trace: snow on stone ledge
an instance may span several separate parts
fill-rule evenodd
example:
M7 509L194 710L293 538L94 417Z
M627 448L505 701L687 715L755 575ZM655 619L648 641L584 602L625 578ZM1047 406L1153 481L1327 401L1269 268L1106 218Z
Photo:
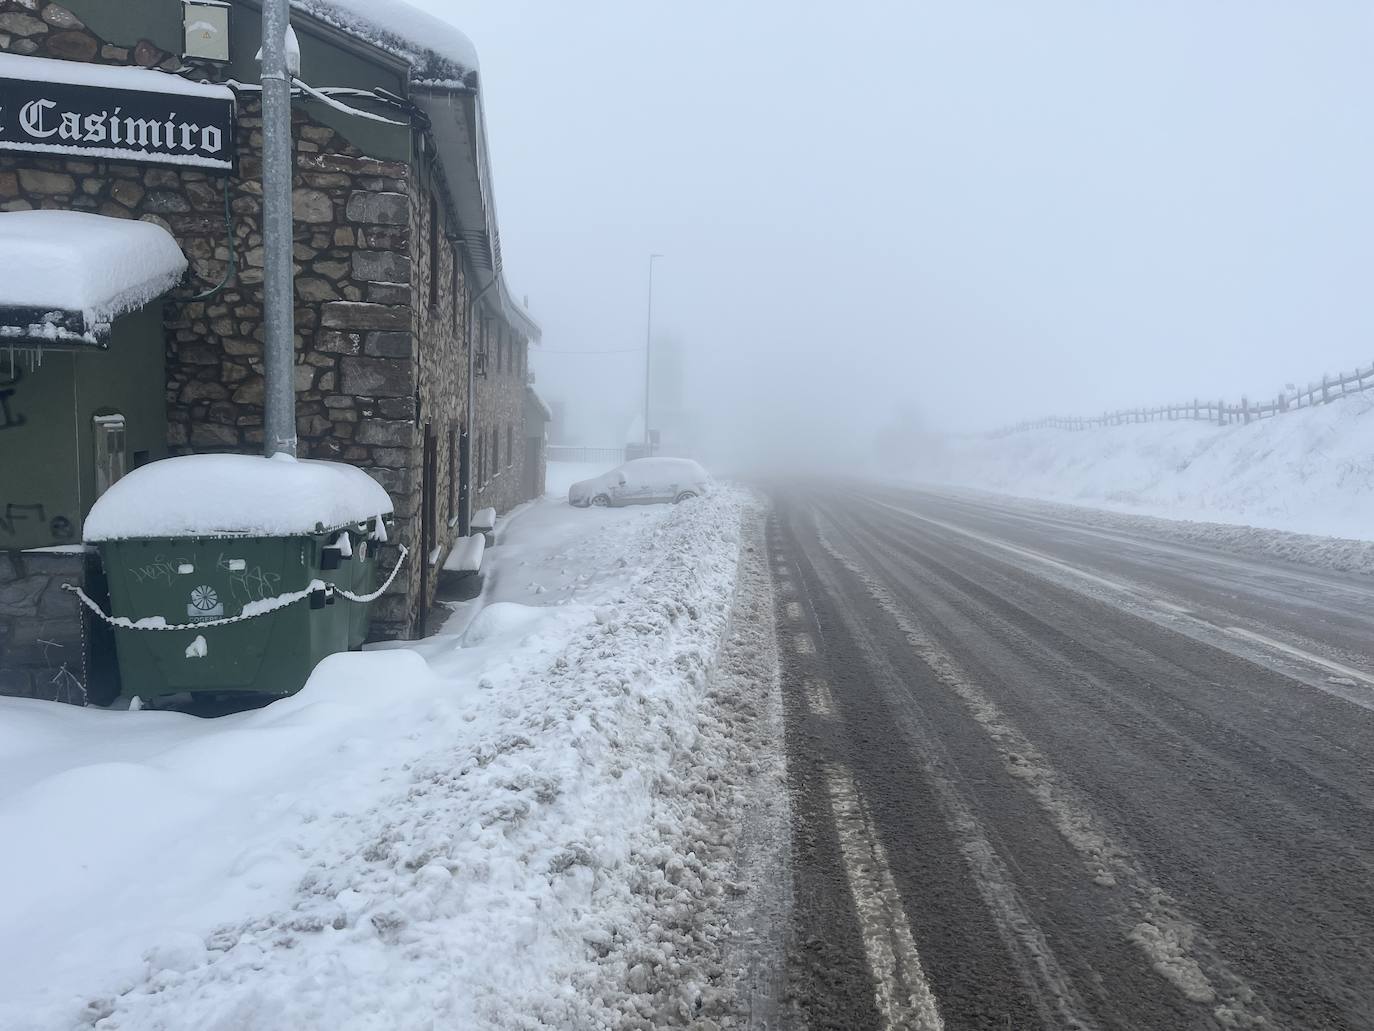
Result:
M0 53L0 77L33 82L61 83L104 88L210 98L220 100L234 100L234 94L229 87L196 82L178 75L150 69L90 64L83 62Z
M0 213L0 307L31 309L54 309L83 313L88 331L140 307L176 285L188 264L172 235L154 223L70 211L40 210Z
M466 77L479 69L476 48L465 34L449 23L417 9L401 0L290 0L293 7L362 39L410 62L412 80L441 84L463 85Z
M318 523L330 529L392 513L393 505L385 490L367 474L353 466L325 461L224 454L175 457L153 463L127 474L98 499L85 522L85 541L172 536L281 536L313 532Z

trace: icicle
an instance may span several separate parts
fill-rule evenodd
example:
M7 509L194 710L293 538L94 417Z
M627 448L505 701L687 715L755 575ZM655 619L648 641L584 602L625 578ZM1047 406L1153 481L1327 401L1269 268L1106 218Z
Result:
M388 539L383 517L379 514L375 519L371 539L379 543L385 543Z

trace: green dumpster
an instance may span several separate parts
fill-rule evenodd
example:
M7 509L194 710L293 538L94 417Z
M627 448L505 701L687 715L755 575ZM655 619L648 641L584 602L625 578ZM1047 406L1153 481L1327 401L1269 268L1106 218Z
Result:
M113 623L123 696L150 699L171 694L245 692L286 695L302 687L321 658L359 646L367 636L371 595L378 580L377 557L392 515L386 493L365 472L335 463L232 455L209 455L166 459L130 473L98 500L86 522L86 538L98 546L109 589L109 621Z

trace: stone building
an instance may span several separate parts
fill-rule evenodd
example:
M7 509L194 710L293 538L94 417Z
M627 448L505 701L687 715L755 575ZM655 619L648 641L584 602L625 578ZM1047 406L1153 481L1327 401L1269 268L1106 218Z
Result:
M389 568L405 542L413 559L374 609L374 637L410 637L422 626L446 552L477 508L509 509L542 487L542 452L527 444L544 429L526 427L528 349L541 332L504 283L478 73L472 46L455 29L392 0L291 0L301 66L295 111L296 402L301 456L354 463L376 478L394 498L398 526L382 565ZM261 126L256 54L260 44L260 5L254 0L63 0L0 0L0 211L58 210L153 222L170 232L190 265L181 284L164 296L145 333L160 334L163 405L139 412L129 431L154 436L126 465L186 452L259 451L263 440ZM51 694L54 647L35 643L39 637L85 657L62 667L83 684L91 666L72 602L54 589L81 562L79 527L95 495L46 501L42 520L3 519L49 455L38 440L22 449L0 435L0 693ZM0 405L19 420L54 342L0 328ZM186 127L179 82L226 84L231 103L228 125ZM197 131L220 152L186 158ZM114 363L121 359L118 337L104 354Z

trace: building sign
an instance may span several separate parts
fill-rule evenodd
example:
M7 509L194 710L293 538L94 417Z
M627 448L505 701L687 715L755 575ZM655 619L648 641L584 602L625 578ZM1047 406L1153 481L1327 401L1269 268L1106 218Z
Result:
M139 69L105 68L36 59L20 59L32 63L34 78L15 76L13 60L0 64L0 151L20 151L180 165L227 170L234 166L234 99L227 88L202 86L169 74ZM57 63L72 64L70 75L78 81L48 81L37 77ZM95 82L79 81L86 68L96 73L88 77ZM124 88L124 82L151 87L164 86L171 88ZM113 80L122 84L116 88L106 84Z

